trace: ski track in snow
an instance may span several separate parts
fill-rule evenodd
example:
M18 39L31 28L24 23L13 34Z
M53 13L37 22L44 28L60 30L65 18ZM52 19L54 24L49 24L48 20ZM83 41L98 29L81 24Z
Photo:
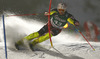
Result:
M27 21L21 18L17 17L13 16L15 17L5 17L6 31L7 39L8 55L8 59L99 59L100 57L100 45L99 41L98 43L92 43L91 41L91 43L95 49L95 51L93 51L89 45L85 42L82 42L83 39L80 35L77 39L75 36L70 36L72 35L67 34L64 32L60 33L59 35L52 38L54 43L54 47L60 52L58 52L52 48L50 48L50 45L49 40L46 41L42 43L40 43L41 45L40 47L41 51L37 51L23 50L15 50L14 43L18 40L29 34L39 30L44 24L45 23L37 22L36 20L32 21ZM0 43L0 59L4 59L5 57L5 53L3 40L2 27L1 25L0 26L0 39L2 39ZM1 22L0 24L1 24L3 24Z
M96 46L95 43L93 45L95 49L95 51L92 50L88 44L84 43L70 43L68 44L56 44L58 45L54 44L54 45L56 49L60 51L60 53L55 50L52 48L50 49L46 47L45 48L43 47L42 46L41 51L36 51L22 50L16 51L18 50L8 49L8 59L52 59L50 58L55 59L99 59L100 57L100 46L97 46L100 45L100 43ZM0 45L0 58L3 59L4 59L5 55L4 57L4 50ZM48 46L50 46L49 44Z

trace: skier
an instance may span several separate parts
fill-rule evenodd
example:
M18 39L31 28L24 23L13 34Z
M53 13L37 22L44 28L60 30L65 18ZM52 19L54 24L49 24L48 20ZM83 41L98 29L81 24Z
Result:
M67 28L68 27L68 23L72 24L76 26L79 26L79 21L76 20L71 14L66 11L67 5L64 3L59 3L57 7L57 8L51 10L50 15L50 28L51 32L50 30L51 35L50 33L51 37L54 36L58 35L61 31L63 28ZM48 22L47 24L43 26L40 30L31 34L27 36L15 43L15 47L19 50L20 49L19 46L24 44L26 40L27 41L28 41L30 47L33 51L33 48L31 47L33 47L37 44L42 42L48 39L49 39L48 26ZM47 12L45 12L44 15L47 16L50 14ZM33 41L31 40L34 39Z

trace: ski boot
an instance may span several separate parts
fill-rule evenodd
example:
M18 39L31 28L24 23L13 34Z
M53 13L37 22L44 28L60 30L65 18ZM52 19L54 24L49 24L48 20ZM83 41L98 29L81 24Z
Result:
M23 50L22 45L23 47L23 43L20 41L19 41L15 43L15 48L18 50Z
M28 42L35 38L39 37L39 33L38 32L34 32L36 33L33 33L27 36L15 43L15 46L17 50L19 50L21 49L19 48L24 49L20 47L22 47L26 45L28 43L30 43Z

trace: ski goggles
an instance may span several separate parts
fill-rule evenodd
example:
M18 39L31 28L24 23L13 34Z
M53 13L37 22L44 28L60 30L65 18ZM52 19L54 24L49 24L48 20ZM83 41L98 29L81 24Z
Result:
M62 12L66 11L63 9L58 9L58 11L64 11Z

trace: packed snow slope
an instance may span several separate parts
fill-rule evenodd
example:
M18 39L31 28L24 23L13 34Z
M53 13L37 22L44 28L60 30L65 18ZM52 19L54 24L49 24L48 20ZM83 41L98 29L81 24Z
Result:
M99 59L100 57L100 43L98 42L99 43L95 42L90 42L91 44L95 49L95 51L93 51L91 47L86 43L88 42L85 42L83 37L81 35L77 34L79 36L76 36L76 33L69 34L69 33L62 31L59 35L52 37L54 48L55 46L55 49L51 48L50 47L50 43L49 43L50 41L48 40L44 42L39 44L40 45L42 46L35 46L39 48L38 49L42 50L41 51L37 51L23 50L19 50L19 51L15 49L14 44L17 41L21 39L27 35L29 35L31 33L38 31L44 24L44 23L36 21L36 19L32 20L32 19L30 20L29 18L29 21L24 19L25 18L15 17L17 16L13 16L11 17L5 17L6 34L7 45L8 49L7 48L8 52L8 59ZM2 20L0 20L0 41L1 39L0 44L0 59L5 59L5 52L4 48L3 35L3 26L1 26L2 24Z
M44 47L40 49L43 49L40 51L33 51L33 52L28 50L24 50L20 51L22 50L19 51L11 49L8 49L8 59L100 59L100 43L96 44L98 43L92 43L92 44L95 49L95 51L93 51L87 43L69 43L65 44L56 44L58 45L54 44L54 46L55 48L60 51L60 53L55 50L52 48L50 49L46 47L46 50ZM5 54L4 49L1 45L0 48L0 59L5 59L5 58L4 54L5 56L4 52ZM48 46L47 44L46 46Z

